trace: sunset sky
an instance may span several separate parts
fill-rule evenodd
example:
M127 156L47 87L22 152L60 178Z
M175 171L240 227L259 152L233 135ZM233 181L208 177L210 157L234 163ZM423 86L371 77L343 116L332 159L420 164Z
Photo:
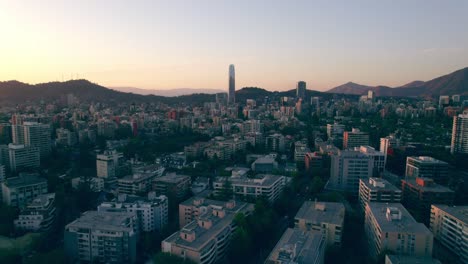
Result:
M468 1L462 0L339 1L271 1L251 0L223 1L219 0L123 1L110 0L44 1L0 0L0 81L16 79L28 83L46 82L80 77L107 86L127 86L156 89L183 88L207 88L228 89L228 64L235 64L237 89L246 86L256 86L271 90L293 89L299 80L307 81L308 89L325 90L349 81L370 85L401 85L414 80L427 80L468 66Z

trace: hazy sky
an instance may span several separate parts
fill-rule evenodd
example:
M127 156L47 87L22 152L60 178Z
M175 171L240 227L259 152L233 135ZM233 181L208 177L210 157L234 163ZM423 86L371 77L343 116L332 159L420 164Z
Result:
M468 66L468 1L464 0L336 1L303 1L217 0L119 1L113 0L45 1L0 0L0 80L17 80L33 83L69 79L71 74L107 86L129 86L158 89L175 88L213 88L228 89L228 64L235 64L237 89L246 86L257 86L272 90L282 90L294 88L298 80L306 81L309 89L324 90L349 81L371 85L401 85L414 80L427 80Z

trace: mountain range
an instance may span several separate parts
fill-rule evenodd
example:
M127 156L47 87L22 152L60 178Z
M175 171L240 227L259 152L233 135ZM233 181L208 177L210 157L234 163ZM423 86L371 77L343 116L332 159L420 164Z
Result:
M73 94L82 101L95 102L116 102L155 103L159 102L170 104L197 104L210 101L214 101L216 95L207 93L223 92L220 90L198 89L177 89L173 90L173 94L189 92L204 92L187 95L181 95L173 97L156 95L151 94L147 95L137 94L142 89L132 90L134 92L124 92L111 89L104 87L86 80L72 80L64 82L53 82L37 84L33 85L16 81L10 81L0 82L0 102L4 104L23 104L29 102L36 102L42 100L46 101L64 99L66 95ZM320 92L311 90L307 90L307 96L320 96L328 98L334 94L355 95L359 95L366 94L368 90L373 90L377 96L414 97L436 97L440 95L468 95L468 68L464 68L447 75L442 76L426 82L420 81L415 81L399 87L392 88L385 86L366 86L350 82L332 89L326 92ZM295 96L295 90L279 92L272 92L264 89L253 87L247 87L236 91L236 97L237 101L244 101L249 98L253 99L262 100L266 97L272 98L280 96ZM144 93L152 93L152 89L149 91Z
M144 95L154 95L170 97L177 96L203 93L204 94L213 94L225 92L225 91L218 89L207 89L199 88L201 89L189 88L182 88L162 90L150 89L145 89L133 87L108 87L111 89L116 90L122 92L139 94Z
M327 91L327 93L334 93L345 94L362 95L366 94L370 90L374 91L377 96L413 97L430 97L442 95L452 95L456 94L463 95L468 95L468 66L467 68L461 69L446 75L436 78L426 82L422 81L414 81L402 86L393 88L386 86L369 86L358 84L351 82L338 86Z

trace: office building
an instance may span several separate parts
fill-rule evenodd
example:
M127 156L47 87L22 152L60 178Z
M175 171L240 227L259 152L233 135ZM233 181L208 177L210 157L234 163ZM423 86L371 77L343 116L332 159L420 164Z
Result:
M3 203L10 206L23 208L39 195L46 194L48 190L47 180L41 177L37 174L32 174L20 173L20 175L16 177L6 178L2 184Z
M123 212L107 212L87 211L81 215L81 217L72 222L65 227L64 238L64 250L70 263L83 262L116 263L136 263L136 248L138 232L137 221L137 217L135 213Z
M457 115L459 116L454 116L453 121L452 135L451 144L451 153L453 154L457 153L468 154L468 111L466 111L462 114Z
M448 163L426 156L411 156L407 157L406 166L406 172L405 174L407 178L418 178L416 177L424 178L428 178L433 179L436 183L445 184L448 182Z
M343 134L343 148L344 150L348 149L352 149L356 147L364 146L368 146L369 144L369 135L367 132L363 132L356 128L352 128L352 131L345 131Z
M35 147L27 146L23 145L9 144L8 147L8 163L9 167L8 167L11 172L17 172L30 169L36 169L40 167L40 152L39 148Z
M256 178L238 177L219 177L214 180L213 184L214 192L217 196L223 190L226 180L230 182L234 196L235 198L242 199L254 199L260 197L265 197L268 201L273 202L278 198L287 183L287 179L285 176L266 174L259 174L254 177Z
M359 196L359 202L363 210L365 209L365 205L370 202L393 203L400 203L402 198L402 191L398 188L390 183L386 180L381 178L371 178L367 179L360 179Z
M148 194L147 199L139 196L123 194L119 194L117 198L110 202L102 202L97 208L98 212L104 211L117 212L125 212L136 213L139 227L141 231L147 232L160 231L167 226L168 220L168 201L167 197L163 195L157 197L154 192Z
M308 232L297 229L288 228L284 233L264 263L265 264L283 264L287 263L302 264L323 264L326 246L324 235L319 231Z
M319 231L325 234L325 242L327 246L341 246L343 229L344 225L345 209L344 205L342 203L326 202L318 202L306 201L301 207L295 217L295 228L305 231Z
M229 67L229 81L228 98L228 102L229 104L233 104L236 103L235 96L235 68L233 64L232 63Z
M431 206L430 224L430 228L435 238L450 251L459 257L459 263L468 263L468 206L452 206L436 204Z
M241 213L245 215L249 215L254 209L254 205L252 204L239 201L230 200L226 202L222 201L214 200L206 198L204 194L206 194L209 192L205 192L193 197L179 204L179 226L182 227L197 219L207 211L210 206L212 207L223 208L228 212L230 212L234 214Z
M415 219L428 225L429 225L431 205L434 204L445 204L452 205L455 197L455 192L444 186L435 183L433 179L425 178L408 178L402 181L402 185L403 203L407 209L411 212Z
M56 216L55 199L55 193L51 193L47 194L43 194L39 195L35 198L21 211L18 217L14 222L14 225L16 229L24 231L39 232L50 230L54 221Z
M359 187L359 180L362 179L366 180L373 175L373 168L374 161L368 156L358 151L350 150L342 150L336 155L330 155L330 178L327 184L327 189L333 189L347 192L351 194L358 195Z
M233 222L235 214L219 207L213 206L209 206L204 214L200 215L197 220L191 222L164 240L161 244L162 251L174 255L188 259L196 263L208 264L209 263L217 263L223 259L229 249L229 245L231 236L235 229L235 225Z
M297 83L296 92L296 97L304 100L306 96L306 82L302 81L300 81Z
M169 174L156 178L153 182L153 189L157 195L163 195L168 196L169 200L173 199L176 201L181 201L189 194L191 182L191 177L186 175Z
M401 203L366 203L365 214L365 228L370 256L375 259L382 253L390 251L398 255L403 255L427 257L432 257L433 239L433 235L425 225L417 222L405 208Z

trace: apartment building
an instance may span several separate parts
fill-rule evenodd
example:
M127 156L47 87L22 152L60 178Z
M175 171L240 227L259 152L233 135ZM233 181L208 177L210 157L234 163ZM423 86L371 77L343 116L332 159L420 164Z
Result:
M264 263L265 264L282 264L286 263L303 264L323 264L326 246L326 242L323 234L319 231L313 231L309 232L296 229L288 228L284 233Z
M37 174L32 174L20 173L20 175L16 177L7 178L2 184L3 203L10 206L23 208L39 195L46 194L48 190L47 180L41 177Z
M343 134L343 148L344 150L362 146L368 146L369 144L369 133L360 131L360 130L356 128L352 128L352 131L345 131Z
M375 178L373 177L368 179L360 179L359 196L359 202L363 210L365 209L365 205L370 202L393 203L400 203L402 198L402 191L398 188L390 183L386 180L381 178Z
M242 199L247 198L251 198L265 197L268 201L273 202L277 199L287 183L287 179L285 176L266 174L259 174L254 177L256 178L238 177L230 177L226 179L225 177L220 177L216 178L213 184L215 194L219 194L224 187L225 181L228 180L231 184L234 195L234 197Z
M55 193L45 194L39 195L35 198L21 211L14 223L15 228L20 230L33 232L44 231L50 230L54 221L56 216L55 199Z
M468 206L452 206L435 204L431 206L430 223L430 228L434 236L438 241L459 258L459 263L468 263Z
M427 257L432 256L433 240L433 235L425 225L417 222L405 208L401 203L375 203L371 202L366 204L365 213L365 230L369 247L369 252L372 258L376 259L382 252L391 251L398 255L405 255Z
M405 174L407 178L417 178L417 177L433 179L436 183L442 184L446 184L448 181L448 163L441 161L431 157L425 156L413 156L407 157L406 166L406 170Z
M305 231L321 231L325 236L325 241L327 246L341 246L343 228L344 226L345 208L342 203L326 202L318 202L306 201L301 207L295 217L295 228Z
M140 230L145 232L160 231L167 226L168 220L168 199L165 195L156 196L154 192L148 194L147 198L133 195L121 194L111 202L103 202L97 207L98 212L106 211L115 212L132 212L136 213Z
M156 193L156 195L165 195L170 199L174 198L177 201L181 201L189 193L191 182L191 177L186 175L169 174L156 178L153 182L153 189Z
M82 262L88 262L111 263L115 264L122 263L136 263L136 247L138 234L137 217L135 213L125 212L107 212L87 211L81 215L81 217L72 222L65 227L64 238L64 250L68 258L71 263Z

